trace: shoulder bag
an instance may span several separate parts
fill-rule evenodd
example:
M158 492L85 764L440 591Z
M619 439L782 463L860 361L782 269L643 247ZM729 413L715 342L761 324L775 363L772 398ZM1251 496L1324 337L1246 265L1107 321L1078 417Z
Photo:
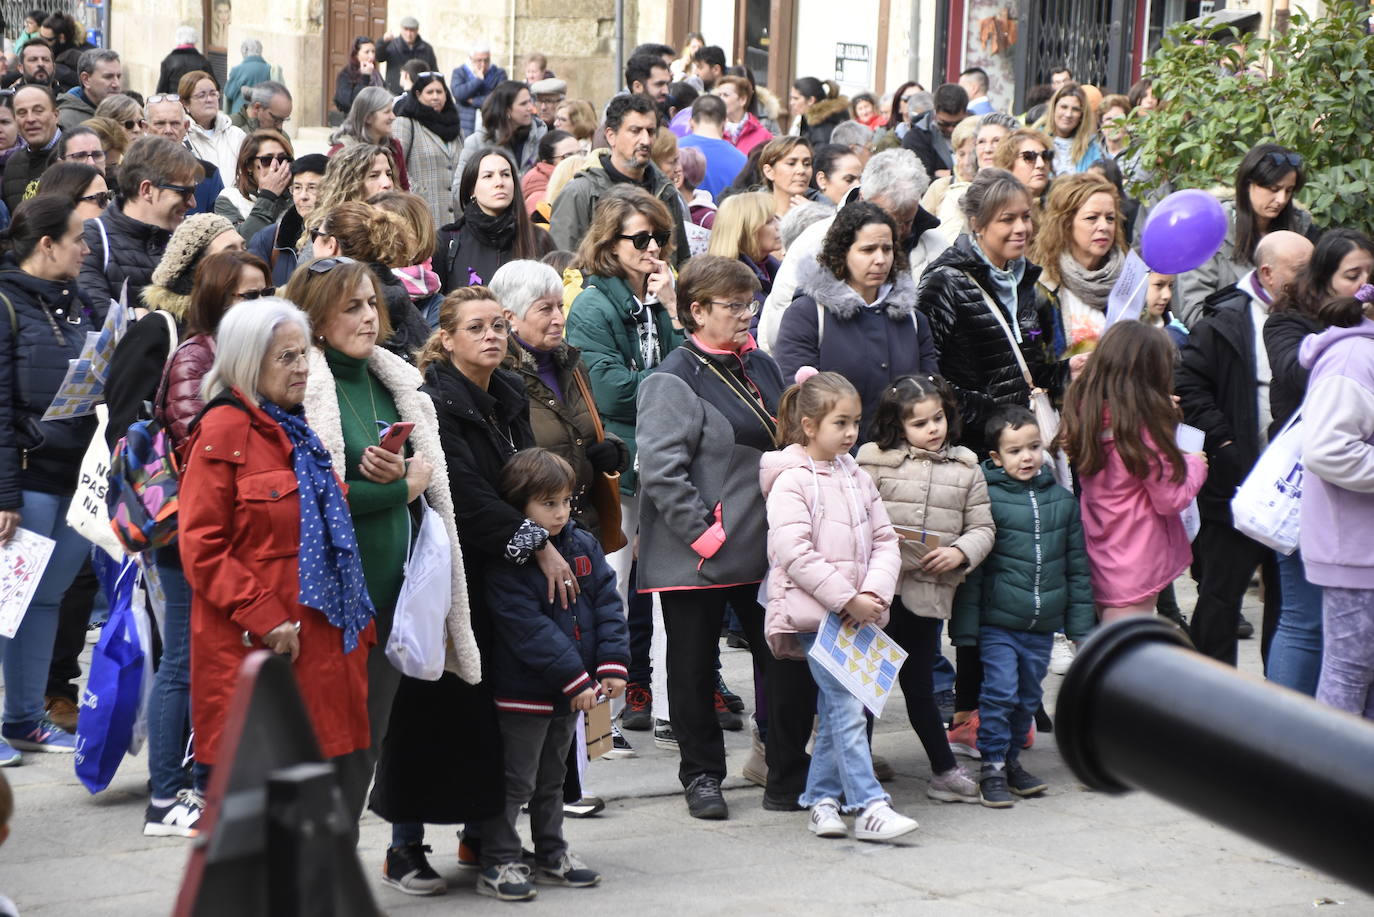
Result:
M620 473L595 472L589 491L589 500L598 513L600 531L598 535L605 553L610 554L626 546L629 542L622 529L620 497ZM596 441L601 442L606 439L599 412L582 372L574 367L572 375L584 400L593 423Z

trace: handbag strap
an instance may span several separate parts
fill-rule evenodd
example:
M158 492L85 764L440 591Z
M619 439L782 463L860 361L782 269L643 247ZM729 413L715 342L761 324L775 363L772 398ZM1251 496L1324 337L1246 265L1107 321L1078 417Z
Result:
M169 312L158 310L155 314L163 315L169 327L169 347L160 378L159 384L154 397L154 417L164 409L170 369L174 357L180 345L179 336L175 317Z
M586 381L578 368L574 367L572 375L577 386L581 393L592 420L596 441L601 442L605 440L605 433L598 409L592 397Z
M1018 342L1015 338L1001 309L991 296L976 280L969 272L963 272L970 282L981 292L986 304L1006 336L1023 375L1023 379L1031 389L1035 390L1036 386Z
M738 397L743 400L766 430L775 447L778 445L778 433L775 420L767 414L766 410L731 374L725 373L711 360L706 357L689 344L682 346L684 350L693 354L703 365L707 367Z

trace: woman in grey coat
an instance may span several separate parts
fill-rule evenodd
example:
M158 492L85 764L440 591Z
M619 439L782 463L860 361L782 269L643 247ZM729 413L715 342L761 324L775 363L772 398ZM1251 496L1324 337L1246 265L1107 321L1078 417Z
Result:
M805 662L776 660L766 647L758 591L767 570L765 505L758 478L762 453L776 449L776 410L784 385L777 364L757 347L749 331L759 281L739 260L718 256L692 258L678 279L677 317L688 336L639 386L637 429L641 493L638 589L660 593L666 634L673 731L681 752L680 773L691 816L718 820L729 814L719 786L726 774L723 738L714 703L716 651L722 617L728 605L737 614L766 687L766 750L768 778L763 807L796 812L809 765L805 750L815 705L815 688Z
M457 107L441 73L427 70L416 75L411 89L395 105L397 118L391 133L399 143L413 192L423 197L431 213L436 231L454 218L452 189L464 147Z
M469 137L459 161L458 175L473 151L488 145L501 147L510 152L519 168L518 180L538 162L537 153L539 142L549 128L535 115L535 107L528 87L522 82L508 80L498 85L488 96L481 109L481 124ZM456 176L453 191L457 193Z

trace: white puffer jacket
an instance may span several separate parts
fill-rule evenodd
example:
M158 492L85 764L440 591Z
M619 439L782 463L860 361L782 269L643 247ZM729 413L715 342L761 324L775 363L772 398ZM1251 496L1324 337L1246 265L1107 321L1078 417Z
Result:
M234 186L237 170L237 162L241 147L247 135L242 129L232 124L229 114L218 112L213 128L207 130L191 119L186 141L196 157L210 162L218 166L225 188Z

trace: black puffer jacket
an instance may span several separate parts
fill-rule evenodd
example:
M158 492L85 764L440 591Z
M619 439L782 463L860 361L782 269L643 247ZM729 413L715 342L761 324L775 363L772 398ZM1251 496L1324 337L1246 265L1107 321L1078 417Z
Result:
M432 267L440 279L442 292L446 294L454 290L471 285L474 274L478 283L487 284L500 266L517 258L514 246L501 248L491 242L469 222L464 214L460 214L456 220L440 228ZM534 237L537 249L536 259L556 249L549 232L540 227L534 227Z
M963 431L959 442L983 458L987 451L983 427L994 406L1028 403L1029 390L1005 332L990 310L983 292L997 299L988 266L965 233L928 266L917 289L917 307L928 319L938 356L940 373L952 385L959 400ZM1050 306L1035 290L1041 269L1028 261L1017 289L1016 321L1021 331L1020 348L1037 385L1057 395L1061 386L1061 370L1047 353L1053 321ZM1009 304L1003 304L1004 316L1009 314Z
M142 289L150 283L152 274L164 254L171 231L129 217L123 212L124 200L114 202L100 217L85 221L84 238L90 251L83 263L78 283L94 305L98 318L102 322L110 301L118 299L123 283L128 282L127 301L131 306L142 303Z
M23 490L69 495L75 491L82 457L96 429L95 416L44 422L40 420L60 388L71 359L78 358L88 332L93 330L90 305L75 283L43 280L21 271L11 256L0 262L0 294L7 298L16 315L12 325L8 307L0 300L0 509L13 510L23 505Z
M11 156L4 166L3 181L0 185L0 196L12 214L24 199L31 185L38 181L42 174L53 161L56 147L56 143L44 150L34 150L26 147L18 150Z
M1263 330L1263 342L1267 351L1271 372L1270 403L1273 420L1267 435L1271 439L1276 436L1287 421L1301 405L1306 395L1310 372L1298 362L1298 352L1301 342L1307 335L1321 332L1325 327L1315 319L1296 310L1272 313L1266 320Z
M1254 326L1250 314L1250 297L1233 285L1207 298L1201 318L1193 325L1175 372L1174 385L1187 423L1203 431L1210 470L1197 500L1201 518L1226 526L1233 525L1230 502L1236 490L1255 463L1261 450L1257 397L1257 373Z
M381 283L392 331L384 347L412 364L415 364L415 354L423 348L430 335L429 326L416 308L400 279L385 264L371 263L371 268Z

